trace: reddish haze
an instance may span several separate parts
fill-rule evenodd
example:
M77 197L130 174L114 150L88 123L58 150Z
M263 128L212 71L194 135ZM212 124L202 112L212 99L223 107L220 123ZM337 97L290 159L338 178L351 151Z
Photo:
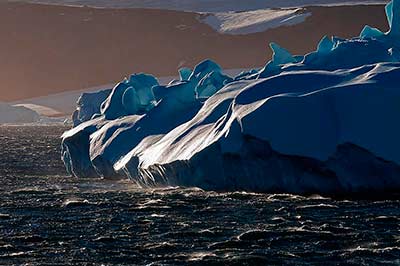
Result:
M117 81L131 73L144 71L158 75L173 75L181 65L191 66L205 58L214 59L224 67L231 68L261 66L269 59L271 54L266 45L271 41L275 41L295 53L304 53L313 49L324 34L345 37L358 35L365 23L386 30L387 25L382 6L328 7L311 7L307 9L314 14L303 23L298 25L269 30L265 32L242 36L221 35L212 30L209 26L199 23L195 13L138 9L122 10L65 7L12 3L0 3L0 33L2 37L0 44L0 101L7 101L44 95L69 90L74 90Z

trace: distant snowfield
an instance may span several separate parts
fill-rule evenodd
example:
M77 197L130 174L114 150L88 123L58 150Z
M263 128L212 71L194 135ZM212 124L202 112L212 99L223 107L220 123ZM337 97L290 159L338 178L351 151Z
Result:
M39 117L38 113L30 109L23 106L13 106L7 103L0 102L0 124L17 123L31 123L39 121Z
M296 8L294 9L264 9L240 12L236 12L232 11L226 12L211 13L205 17L202 21L221 33L226 34L247 34L264 31L268 29L284 26L294 25L303 22L311 13L301 8Z
M64 116L64 114L50 107L46 106L39 105L35 104L27 103L25 104L17 104L13 106L16 107L24 107L31 110L36 112L37 113L42 116L51 117L57 117Z
M363 1L339 0L283 0L279 1L271 0L237 0L233 1L229 0L173 0L169 1L163 0L120 0L116 1L96 0L8 0L13 1L59 5L80 6L88 6L100 8L150 8L198 12L203 13L199 21L209 25L217 31L223 34L247 34L266 31L265 30L282 26L294 25L302 22L312 13L308 13L299 7L314 5L344 5L367 4L385 3L387 1L367 0Z
M272 8L286 8L301 7L315 5L321 6L338 5L372 4L385 3L389 1L377 0L278 0L222 0L141 0L67 0L8 0L11 2L24 2L50 4L58 5L87 6L102 8L144 8L163 9L200 12L216 12L239 11L245 11Z

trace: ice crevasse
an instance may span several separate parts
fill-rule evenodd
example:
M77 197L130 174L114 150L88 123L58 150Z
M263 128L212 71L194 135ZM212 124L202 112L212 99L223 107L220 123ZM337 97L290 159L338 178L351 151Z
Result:
M385 8L390 28L386 33L367 25L358 37L347 39L323 36L315 51L305 55L292 55L278 44L272 43L273 57L263 68L244 72L234 77L227 76L218 64L208 59L200 63L192 70L185 68L179 71L180 78L165 85L160 84L154 76L146 74L135 74L119 83L112 89L84 96L87 100L81 101L74 116L75 127L62 135L62 159L69 174L79 177L129 178L142 187L167 186L193 186L209 190L227 191L238 190L265 192L337 194L346 194L370 192L400 192L400 186L400 55L400 0L393 0Z

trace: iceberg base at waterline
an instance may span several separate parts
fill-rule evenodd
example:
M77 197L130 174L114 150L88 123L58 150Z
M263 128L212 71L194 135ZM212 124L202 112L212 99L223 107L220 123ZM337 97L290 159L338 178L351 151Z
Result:
M228 77L214 61L206 60L197 65L193 70L182 69L180 79L161 86L153 76L145 74L135 74L118 84L105 95L100 93L98 98L107 97L102 104L89 105L92 110L86 111L82 105L75 116L80 118L78 126L64 133L62 143L62 158L69 173L78 177L127 177L143 187L166 186L194 186L209 190L241 190L263 192L278 192L306 194L314 193L334 195L363 193L400 192L400 126L397 122L400 112L400 21L400 2L395 0L387 5L386 12L391 29L387 34L366 25L358 38L346 39L323 37L315 51L303 56L294 56L277 44L272 43L273 57L263 68L241 73L235 77Z

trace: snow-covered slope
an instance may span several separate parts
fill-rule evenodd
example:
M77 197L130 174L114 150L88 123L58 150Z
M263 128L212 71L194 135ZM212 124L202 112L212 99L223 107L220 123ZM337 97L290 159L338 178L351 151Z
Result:
M141 186L193 186L215 190L242 190L272 192L342 194L365 192L400 191L400 126L396 122L400 114L400 0L395 0L385 7L391 29L386 34L367 25L358 37L351 39L323 37L316 50L303 56L293 56L285 49L274 43L270 45L274 53L272 58L263 68L247 71L233 77L226 75L216 63L206 59L192 70L184 69L180 71L180 78L165 86L161 85L150 75L136 74L115 86L90 120L80 124L63 135L62 156L68 172L76 176L128 177Z
M116 1L90 0L26 0L25 2L61 5L83 6L87 6L103 8L146 8L163 9L183 11L201 12L200 21L205 23L221 33L226 34L248 34L258 32L262 32L268 29L284 26L293 25L303 22L311 13L306 11L298 7L312 6L352 5L385 3L385 1L373 0L356 1L352 0L290 0L282 1L266 0L238 0L234 1L226 0L186 0L164 1L157 0L147 1L128 0Z
M12 1L63 5L84 6L82 5L104 8L147 8L162 9L179 10L201 12L215 12L238 11L244 11L271 8L276 8L299 7L315 5L343 5L366 4L385 3L388 1L380 0L278 0L234 0L177 0L123 0L114 1L106 0L8 0Z
M304 21L304 20L312 14L300 8L295 9L263 9L251 11L237 12L232 11L228 12L212 13L207 15L202 21L214 28L216 30L222 33L233 34L247 34L257 32L262 32L268 29L283 26L293 25Z
M4 103L0 102L0 124L7 123L28 123L37 122L40 118L38 114L34 111L22 106L13 106L6 103Z

